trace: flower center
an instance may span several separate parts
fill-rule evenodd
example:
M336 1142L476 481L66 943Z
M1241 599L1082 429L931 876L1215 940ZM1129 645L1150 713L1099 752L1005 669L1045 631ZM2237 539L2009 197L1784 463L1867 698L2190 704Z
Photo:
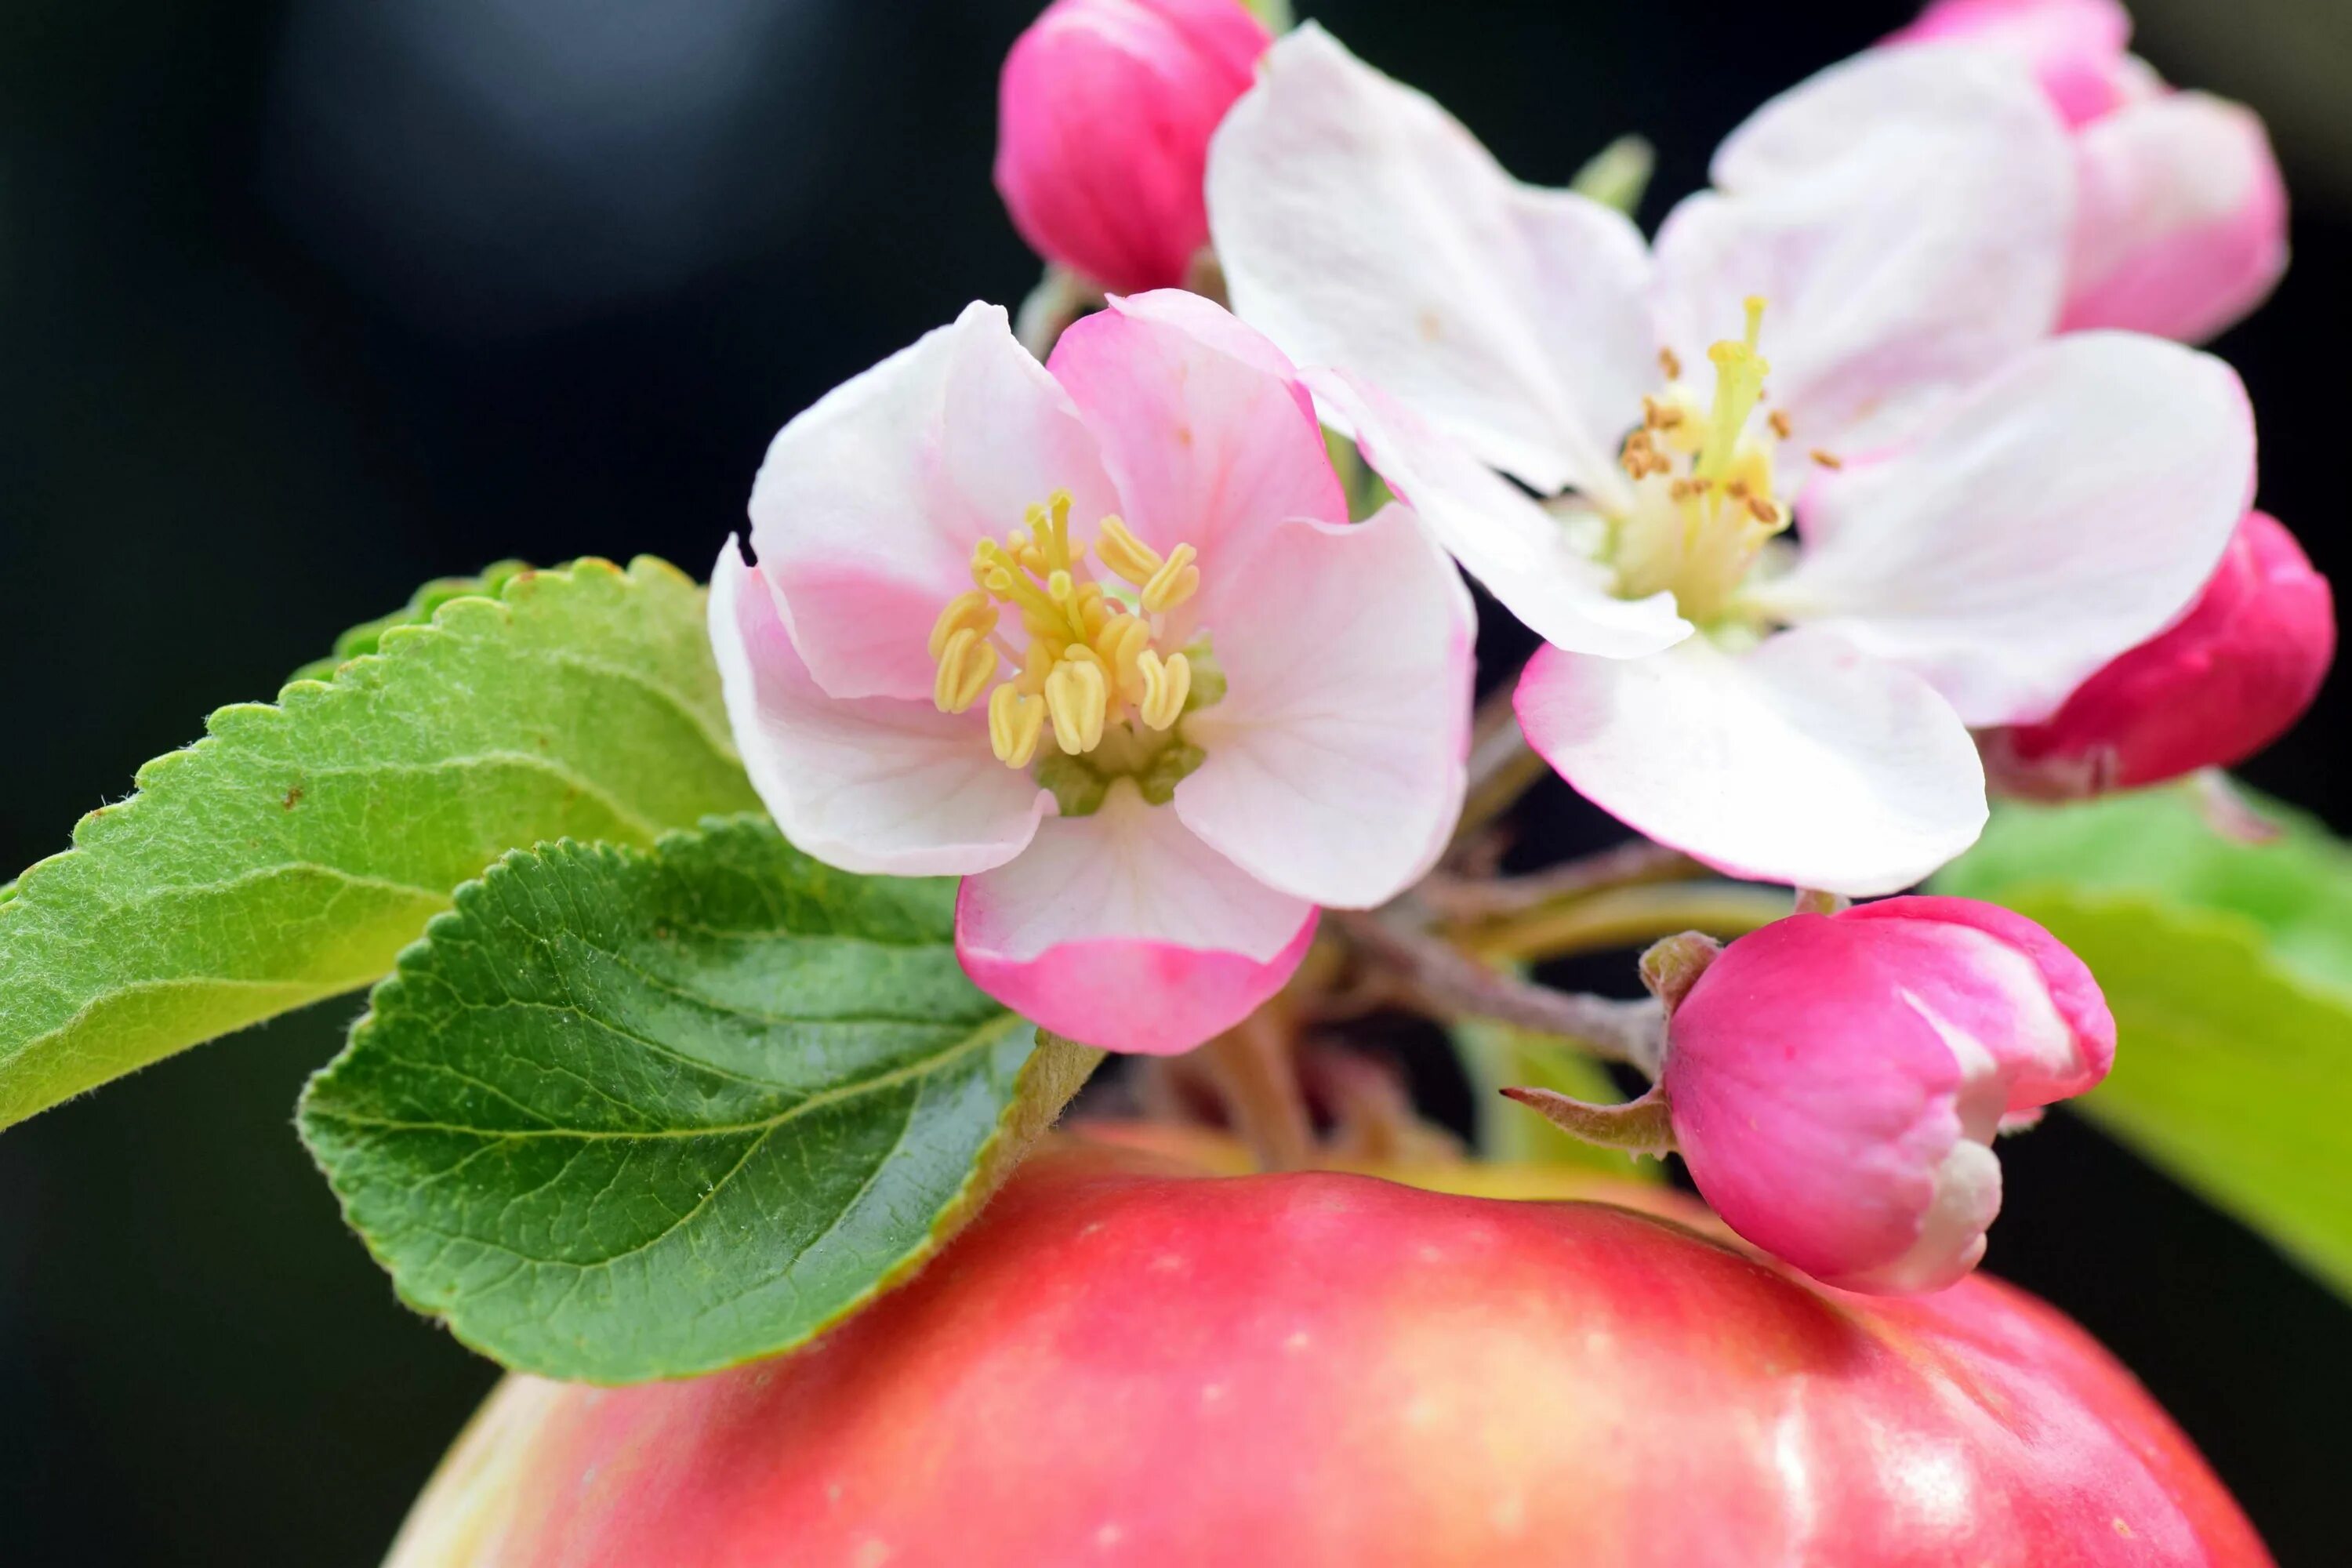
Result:
M929 635L929 650L936 664L934 702L942 712L965 712L986 697L989 736L995 756L1010 767L1026 769L1037 758L1048 733L1058 754L1093 764L1080 771L1097 781L1130 773L1149 782L1173 742L1172 731L1188 707L1201 705L1193 668L1202 650L1175 648L1170 613L1196 595L1202 574L1195 547L1181 542L1164 556L1143 542L1116 515L1104 517L1097 530L1094 555L1108 579L1097 578L1085 544L1070 538L1070 494L1056 489L1045 505L1030 507L1023 527L979 542L971 562L975 588L952 599L941 610ZM1011 609L1023 637L1018 647L1003 622Z
M1633 481L1633 503L1622 514L1611 517L1610 552L1622 595L1636 598L1668 590L1684 616L1702 626L1724 616L1767 542L1790 526L1790 514L1777 493L1774 458L1777 447L1793 434L1787 416L1777 410L1757 422L1769 365L1759 351L1765 300L1748 299L1744 338L1717 342L1708 353L1717 375L1713 401L1706 404L1682 377L1682 367L1669 350L1660 355L1668 383L1662 395L1643 397L1643 421L1622 444L1620 463Z

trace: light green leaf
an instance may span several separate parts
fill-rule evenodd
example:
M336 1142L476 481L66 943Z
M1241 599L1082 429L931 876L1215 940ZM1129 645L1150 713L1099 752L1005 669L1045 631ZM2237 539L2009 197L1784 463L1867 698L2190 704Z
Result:
M2168 789L2067 807L2004 807L1977 849L1937 879L1937 890L1998 901L2042 923L2090 964L2117 1017L2120 1041L2114 1074L2077 1107L2124 1141L2263 1234L2345 1293L2352 1296L2352 855L2315 824L2264 802L2256 805L2283 829L2273 841L2251 845L2215 831L2189 792Z
M31 868L0 908L0 1127L193 1044L380 978L453 891L507 849L563 836L649 845L663 832L758 804L732 748L705 630L701 591L671 566L642 559L625 572L603 561L511 577L497 600L466 596L440 605L430 624L383 630L378 653L346 662L330 682L295 681L274 706L242 704L215 713L205 740L142 768L136 796L83 818L70 850Z
M436 579L419 587L404 608L346 631L337 640L332 654L298 670L292 679L331 680L341 663L380 651L383 634L395 626L428 625L443 605L463 596L499 597L508 581L532 570L526 562L508 560L493 563L476 575Z
M1624 1180L1663 1180L1665 1169L1660 1161L1633 1159L1621 1151L1599 1147L1569 1134L1535 1111L1505 1099L1499 1091L1507 1086L1546 1089L1593 1104L1614 1105L1625 1100L1601 1065L1567 1040L1489 1020L1469 1018L1451 1026L1456 1051L1472 1086L1477 1148L1489 1161L1581 1166Z
M357 1227L411 1306L445 1319L460 1340L509 1364L563 1379L621 1383L709 1371L802 1344L915 1268L980 1205L1096 1064L1099 1053L1034 1031L970 984L953 955L951 883L850 877L793 851L766 822L743 820L665 839L655 853L566 844L511 855L467 889L383 985L342 1056L313 1081L301 1108L301 1129Z

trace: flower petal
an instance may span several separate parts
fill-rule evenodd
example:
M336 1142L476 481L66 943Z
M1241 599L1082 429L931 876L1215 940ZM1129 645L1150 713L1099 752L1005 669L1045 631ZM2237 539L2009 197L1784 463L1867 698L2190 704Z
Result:
M1326 411L1353 430L1370 463L1412 508L1439 542L1516 616L1556 647L1604 657L1634 658L1671 646L1692 632L1666 592L1633 602L1614 596L1610 571L1577 547L1565 524L1445 435L1378 389L1338 372L1309 371L1305 379Z
M2287 195L2263 121L2252 110L2200 93L2181 92L2127 106L2084 129L2077 142L2081 197L2075 224L2073 270L2063 325L2068 330L2116 326L2193 342L2210 338L2243 317L2267 298L2288 265Z
M1208 616L1219 588L1232 579L1268 523L1293 515L1344 522L1348 508L1310 399L1280 351L1219 307L1192 293L1165 290L1111 300L1110 308L1077 322L1062 335L1049 363L1052 374L1066 389L1091 431L1118 491L1119 514L1139 539L1163 553L1186 542L1200 551L1202 580L1199 614ZM1080 513L1073 531L1084 536L1096 518Z
M1580 793L1633 827L1733 875L1859 896L1892 892L1925 877L1973 843L1988 815L1975 746L1949 707L1923 681L1817 631L1784 632L1736 657L1698 637L1647 659L1617 661L1540 649L1519 684L1516 708L1531 745Z
M2072 153L2059 121L2023 69L1972 49L1923 48L1874 52L1832 68L1765 106L1722 145L1713 164L1717 191L1690 196L1666 220L1656 246L1658 331L1686 364L1701 365L1710 342L1738 335L1748 296L1767 300L1763 338L1774 402L1790 416L1802 446L1850 454L1880 445L2052 330L2063 301L2072 211Z
M1643 299L1649 262L1638 231L1619 213L1570 193L1537 189L1512 180L1463 126L1432 100L1369 68L1311 23L1278 41L1264 60L1262 82L1231 110L1212 147L1208 188L1213 233L1235 308L1304 365L1338 366L1375 381L1483 458L1547 493L1568 486L1613 498L1624 485L1613 461L1619 437L1640 417L1639 396L1655 379L1654 347Z
M971 550L979 538L1008 529L1056 487L1072 490L1083 518L1112 510L1112 492L1085 427L1064 391L1013 338L1002 307L974 303L956 321L835 389L786 426L771 446L751 498L751 542L768 580L781 597L793 640L823 689L835 697L923 698L935 677L926 644L934 619L948 599L969 589Z
M1885 44L1958 43L1998 50L2032 68L2042 87L2070 126L2078 126L2115 109L2128 95L2135 74L2124 57L2133 25L2120 0L1934 0L1915 21L1888 37Z
M942 714L929 702L884 698L835 699L819 688L787 634L762 569L747 565L731 537L713 570L709 620L731 728L753 784L787 838L814 857L854 872L894 875L964 874L1000 865L1028 845L1053 799L1028 777L996 762L981 716Z
M1045 1028L1107 1049L1167 1054L1188 1050L1244 1019L1288 979L1310 943L1318 915L1312 904L1265 887L1192 836L1171 809L1147 805L1131 786L1115 784L1100 809L1088 816L1045 821L1027 851L1007 865L966 880L959 896L957 925L959 957L976 984Z
M2040 721L2102 664L2155 635L2191 603L2214 570L2252 496L2255 447L2251 411L2236 374L2212 357L2150 337L2102 332L2074 334L2039 346L1968 395L1913 447L1814 481L1801 512L1805 548L1798 567L1755 595L1773 614L1832 629L1868 653L1912 668L1933 683L1972 727Z
M1469 595L1444 553L1406 508L1393 505L1358 526L1292 520L1276 526L1244 581L1228 589L1213 632L1216 657L1230 684L1226 698L1186 720L1185 736L1206 750L1206 762L1176 787L1174 807L1187 828L1263 882L1325 905L1364 909L1393 897L1431 868L1451 835L1464 799L1476 621Z

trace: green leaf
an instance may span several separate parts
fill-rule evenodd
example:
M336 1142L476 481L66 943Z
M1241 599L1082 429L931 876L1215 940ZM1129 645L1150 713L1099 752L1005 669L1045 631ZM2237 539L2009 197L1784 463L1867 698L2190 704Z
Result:
M274 706L242 704L215 713L205 740L142 768L136 796L82 819L71 850L31 868L0 908L0 1128L183 1047L378 979L462 884L509 848L567 836L649 846L664 832L758 804L731 746L697 586L667 564L642 559L625 572L602 561L509 578L498 600L465 596L440 605L430 624L383 629L378 652L342 664L330 682L295 681Z
M2166 789L2067 807L2003 807L1978 848L1937 879L1936 890L1998 901L2042 923L2090 964L2118 1019L2119 1050L2111 1079L2076 1105L2110 1131L2266 1236L2346 1295L2352 1289L2352 853L2315 824L2266 802L2256 806L2282 828L2278 838L2252 845L2215 831L2189 792Z
M913 1269L976 1208L1100 1058L1093 1049L1039 1036L965 979L953 954L951 883L850 877L799 854L763 821L743 820L665 839L655 853L568 844L514 853L467 889L379 988L349 1047L305 1094L301 1130L358 1229L412 1307L445 1319L459 1339L509 1365L560 1378L612 1384L709 1371L800 1345Z
M1579 1166L1631 1180L1663 1180L1663 1163L1633 1159L1621 1151L1601 1148L1569 1134L1529 1109L1506 1100L1499 1090L1509 1086L1549 1089L1595 1104L1614 1105L1625 1100L1602 1066L1565 1039L1488 1020L1465 1018L1451 1026L1457 1055L1472 1085L1477 1148L1489 1161Z
M292 679L331 680L340 664L380 651L383 635L394 627L430 624L442 605L462 596L499 597L508 581L532 570L526 562L508 560L493 563L477 575L436 579L421 586L404 608L346 631L337 640L332 655L299 669Z

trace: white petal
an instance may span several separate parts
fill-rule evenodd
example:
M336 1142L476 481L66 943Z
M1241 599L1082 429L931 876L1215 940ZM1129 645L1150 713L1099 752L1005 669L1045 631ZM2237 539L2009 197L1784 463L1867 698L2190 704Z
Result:
M970 588L971 549L979 539L1020 524L1024 510L1058 487L1073 491L1077 516L1092 518L1117 508L1091 439L1064 390L1013 339L1002 307L974 303L957 321L843 384L788 424L772 444L751 498L751 541L765 574L783 600L793 641L824 689L836 697L924 698L934 676L926 644L934 619L946 600Z
M1924 682L1823 634L1803 630L1781 634L1735 658L1701 637L1644 660L1618 661L1541 649L1520 683L1516 706L1530 742L1578 791L1637 830L1733 875L1859 896L1890 893L1922 879L1973 843L1988 815L1975 745L1949 707Z
M1437 103L1369 68L1311 23L1280 40L1265 58L1261 82L1231 110L1213 144L1207 186L1213 237L1236 310L1306 366L1336 366L1374 380L1485 458L1547 493L1568 486L1615 497L1624 483L1613 462L1619 437L1640 419L1639 395L1655 382L1654 344L1643 300L1649 263L1639 234L1621 214L1576 195L1519 184Z
M2213 571L2253 493L2254 433L2243 388L2226 364L2198 352L2133 333L2074 333L2037 348L1973 392L1911 448L1817 480L1801 512L1805 549L1796 570L1761 591L1760 601L1786 619L1820 625L1928 679L1973 727L2040 721L2099 666L2158 632L2191 602Z
M1406 508L1393 506L1353 527L1296 519L1278 525L1255 556L1247 580L1227 589L1211 634L1230 689L1224 700L1188 719L1184 734L1207 751L1205 763L1177 787L1173 805L1188 828L1264 882L1321 904L1361 909L1385 901L1421 878L1445 846L1463 805L1476 626L1471 597L1444 553Z
M807 853L850 871L894 875L966 874L998 865L1022 852L1053 800L1028 777L996 762L987 740L984 715L944 715L929 702L884 698L835 699L818 687L787 635L761 569L747 566L731 537L714 570L709 596L710 630L731 727L754 786L786 837Z
M1671 646L1692 632L1665 592L1633 602L1614 596L1610 571L1576 547L1564 523L1452 439L1377 389L1334 372L1309 372L1305 377L1326 413L1354 431L1370 464L1413 509L1441 543L1516 616L1556 647L1612 658L1634 658Z
M1172 808L1148 805L1129 783L1115 782L1099 810L1083 817L1048 819L1020 857L969 882L960 913L960 942L1009 963L1028 963L1064 944L1109 941L1139 941L1233 952L1260 963L1284 952L1313 909L1308 901L1268 888L1194 837Z
M2053 330L2063 300L2073 198L2073 156L2061 124L2024 69L1975 50L1939 48L1879 51L1832 68L1765 106L1717 152L1715 191L1689 197L1670 216L1656 242L1658 330L1688 365L1702 367L1710 342L1738 336L1747 297L1767 300L1762 351L1772 366L1769 395L1793 418L1799 443L1853 456L1890 440L1946 398Z

